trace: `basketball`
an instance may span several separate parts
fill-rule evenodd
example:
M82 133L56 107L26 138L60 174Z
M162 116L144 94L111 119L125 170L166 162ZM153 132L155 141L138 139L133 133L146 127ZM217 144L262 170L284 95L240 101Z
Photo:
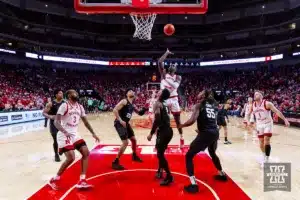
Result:
M175 28L173 24L166 24L164 27L164 33L169 36L173 35L175 31Z

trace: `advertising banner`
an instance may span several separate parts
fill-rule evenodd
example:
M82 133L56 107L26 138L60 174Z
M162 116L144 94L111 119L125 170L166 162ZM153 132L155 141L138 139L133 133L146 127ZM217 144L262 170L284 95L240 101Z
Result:
M13 124L18 123L33 121L38 120L44 119L44 117L42 114L42 110L37 110L33 111L26 111L12 112L8 112L0 113L0 126Z

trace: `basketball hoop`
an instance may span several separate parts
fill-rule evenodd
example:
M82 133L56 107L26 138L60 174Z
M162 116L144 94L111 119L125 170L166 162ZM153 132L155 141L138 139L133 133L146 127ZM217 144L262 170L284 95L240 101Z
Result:
M133 37L136 38L143 40L150 40L152 39L151 34L152 29L156 18L157 14L153 13L130 13L130 15L135 26L135 31Z
M150 40L152 39L151 34L152 30L157 14L155 13L131 12L133 13L129 13L133 22L135 26L135 31L133 37L136 38L143 40ZM162 3L162 0L141 0L138 4L137 1L134 1L134 3L140 6L142 6L142 4L144 4L143 6L149 6L149 2L151 4L157 4ZM121 0L121 3L124 4L132 4L133 2L133 0Z
M154 23L158 14L205 14L208 9L208 0L195 1L197 3L180 3L176 2L168 3L167 1L159 0L120 0L120 3L105 3L99 0L74 0L74 7L77 13L92 14L129 14L135 26L135 31L133 35L134 38L138 38L144 40L152 40L151 34Z

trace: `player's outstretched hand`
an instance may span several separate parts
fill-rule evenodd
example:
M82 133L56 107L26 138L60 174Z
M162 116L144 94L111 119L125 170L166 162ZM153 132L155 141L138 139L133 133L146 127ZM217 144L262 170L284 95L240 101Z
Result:
M285 120L285 126L288 127L290 126L290 124L288 120Z
M95 134L92 135L96 142L97 143L101 142L100 141L99 137Z
M150 141L151 141L152 137L152 135L150 134L147 136L147 140Z
M173 53L168 49L167 48L167 53L171 55L174 55L174 53Z

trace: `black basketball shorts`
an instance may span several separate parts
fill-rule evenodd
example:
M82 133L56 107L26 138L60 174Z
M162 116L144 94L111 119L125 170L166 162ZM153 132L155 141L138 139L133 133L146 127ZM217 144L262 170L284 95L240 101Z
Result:
M130 124L128 122L127 125L126 129L124 126L123 128L123 126L119 121L115 121L114 123L114 127L115 127L118 134L121 139L121 140L125 140L129 139L134 136L134 132Z
M219 130L209 130L205 131L200 131L196 138L194 139L190 145L189 151L190 151L196 154L197 153L203 151L211 145L218 141L219 135Z
M217 125L220 126L227 126L227 124L225 118L218 118L217 121Z
M164 129L158 129L157 133L156 142L156 146L155 144L156 149L161 148L162 148L166 149L173 136L173 132L172 128L166 128Z

